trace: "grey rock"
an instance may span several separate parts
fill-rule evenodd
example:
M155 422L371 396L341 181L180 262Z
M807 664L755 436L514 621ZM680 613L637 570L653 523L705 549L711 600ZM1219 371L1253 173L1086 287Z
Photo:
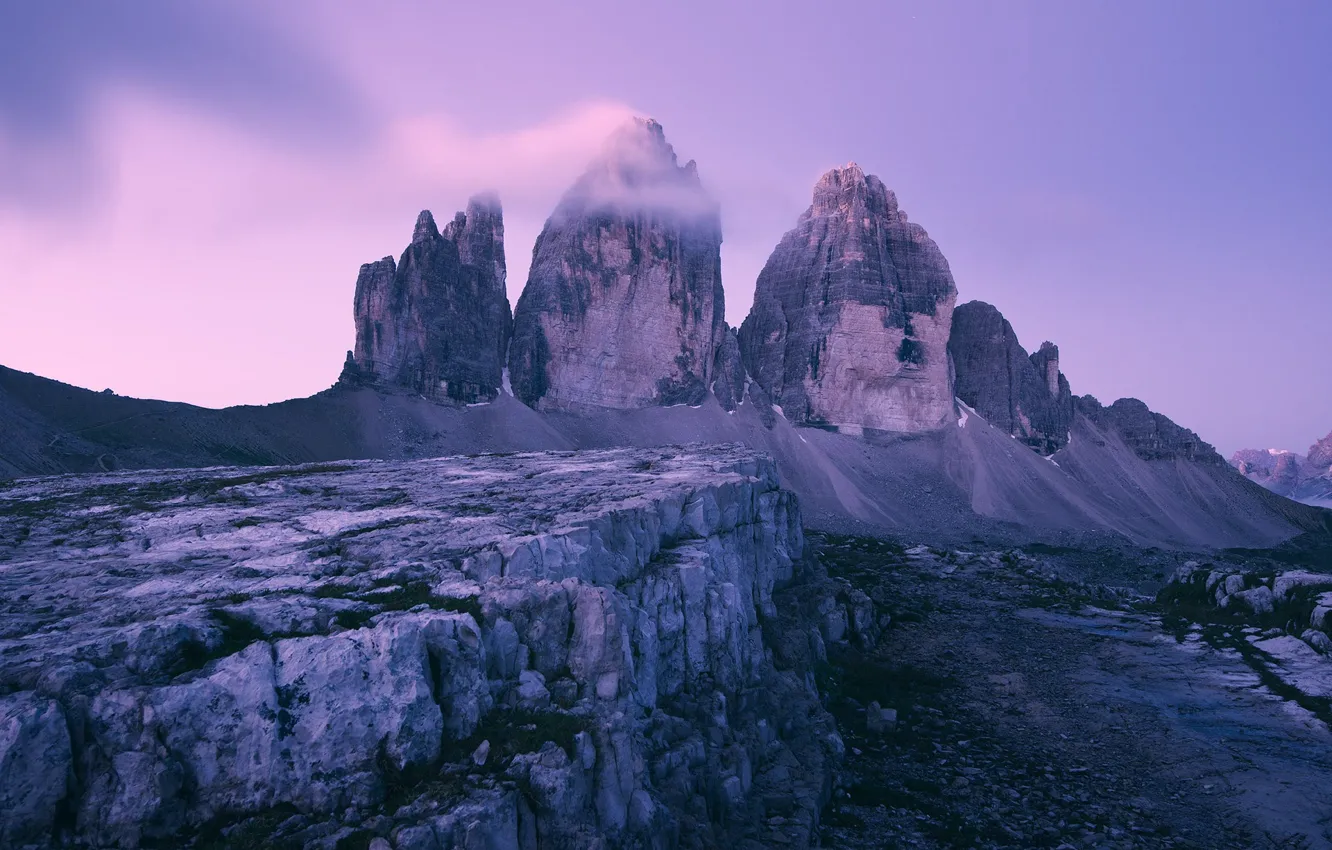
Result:
M1051 454L1067 444L1074 413L1073 397L1068 382L1059 370L1058 347L1048 341L1029 357L1021 345L1011 325L994 306L975 300L958 306L954 312L949 347L955 370L955 390L958 398L991 424L1012 435L1042 454Z
M491 748L489 739L482 741L473 752L471 756L472 763L478 766L484 766L487 762Z
M923 228L908 220L890 189L854 164L826 173L814 187L813 203L779 243L758 278L754 305L740 329L740 346L747 371L794 423L832 426L855 433L865 429L902 432L935 431L953 416L954 406L946 345L957 291L945 258Z
M613 135L598 158L563 197L538 238L527 283L516 308L509 364L515 395L529 405L543 409L568 409L588 406L619 409L702 402L711 384L716 352L724 337L724 296L720 274L721 227L718 210L701 185L693 161L681 167L658 122L636 118Z
M738 334L735 329L727 328L716 353L716 360L714 364L712 390L714 395L725 411L734 411L745 401L749 378L742 362Z
M57 703L27 691L0 697L0 814L0 846L19 846L40 841L51 833L59 806L66 796L68 778L71 772L71 744L63 711Z
M1176 424L1164 415L1151 411L1144 402L1133 398L1119 399L1108 407L1103 406L1091 395L1075 397L1075 411L1097 425L1117 433L1138 456L1146 460L1185 460L1208 465L1223 465L1225 461L1210 444L1205 442L1195 433Z
M501 391L503 366L511 328L511 316L506 294L502 212L497 196L478 195L440 232L430 211L420 213L411 242L396 265L391 257L361 266L355 298L356 349L349 355L339 382L345 385L376 385L405 388L434 400L450 399L470 403L492 399Z
M1302 634L1300 638L1316 650L1322 654L1327 654L1332 651L1332 639L1323 631L1312 629L1306 629Z
M410 847L491 847L586 846L598 835L607 848L641 846L685 819L711 843L745 826L751 775L777 760L804 765L794 778L812 788L795 807L812 824L841 755L831 717L821 708L809 665L776 666L767 648L813 628L778 597L803 595L801 513L770 460L734 446L481 457L39 479L11 484L0 498L0 690L0 790L10 835L48 842L57 811L75 813L72 840L94 846L171 845L220 816L305 846L326 846L370 831ZM737 804L696 817L703 789L721 789L729 776L740 780ZM284 804L302 812L275 828L257 816ZM411 794L402 777L440 775ZM452 797L428 796L470 775ZM383 806L390 785L409 800ZM530 799L512 789L520 779L534 790ZM26 533L10 533L19 515Z

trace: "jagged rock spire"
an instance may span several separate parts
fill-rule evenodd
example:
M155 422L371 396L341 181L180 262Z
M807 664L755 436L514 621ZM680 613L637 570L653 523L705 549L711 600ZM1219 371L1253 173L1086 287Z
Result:
M612 134L599 155L562 199L537 240L528 281L517 306L509 364L515 393L528 404L545 408L607 407L624 408L702 401L710 382L715 353L724 333L724 297L720 274L720 220L716 204L703 189L693 162L681 167L658 122L636 118Z
M396 264L391 256L361 267L355 297L356 349L344 366L342 384L368 383L408 389L431 399L470 402L494 398L502 383L502 368L512 323L505 287L502 211L497 196L486 194L472 198L465 213L460 211L441 234L429 210L419 213L410 244Z
M1068 382L1059 370L1059 353L1057 345L1047 341L1029 358L1010 324L997 309L988 303L973 301L958 306L954 312L949 348L954 365L956 396L974 409L992 425L1012 435L1042 454L1049 454L1067 445L1074 412L1074 401Z

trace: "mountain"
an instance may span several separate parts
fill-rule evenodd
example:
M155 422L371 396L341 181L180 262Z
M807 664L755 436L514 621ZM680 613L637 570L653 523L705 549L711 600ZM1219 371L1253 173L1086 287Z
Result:
M499 393L511 326L510 310L505 289L506 278L501 205L494 195L477 196L440 232L430 211L420 212L411 241L396 264L390 256L362 266L357 281L354 302L356 339L355 352L349 352L341 381L351 385L366 384L405 388L432 400L452 399L469 403L492 399Z
M754 305L738 333L744 363L750 374L793 423L834 426L851 434L864 431L918 432L934 430L955 416L946 345L957 292L946 259L921 226L908 220L893 191L854 164L826 173L815 186L812 203L778 244L758 278Z
M539 409L568 409L589 406L617 409L700 402L709 392L715 354L725 333L720 257L721 231L719 210L702 187L694 161L680 167L659 123L637 118L610 137L601 154L561 200L536 241L529 279L516 308L510 363L513 390L522 401Z
M1074 402L1068 381L1059 370L1058 346L1046 341L1035 354L1027 355L1011 325L994 306L976 300L958 306L954 313L948 349L954 364L957 397L985 417L990 424L1003 429L1041 454L1048 455L1066 446L1074 412Z
M1242 475L1274 492L1303 503L1332 508L1332 433L1312 444L1306 455L1279 449L1243 449L1233 454L1229 461Z
M922 228L908 221L883 183L854 166L828 172L815 186L813 203L778 244L760 279L753 309L737 333L722 321L718 216L691 163L680 166L658 123L637 120L616 135L554 210L535 248L533 270L509 331L500 204L482 195L441 231L425 212L403 256L363 266L354 298L356 347L337 384L308 398L220 410L98 393L0 367L0 476L234 464L263 465L364 458L399 459L514 451L646 447L696 442L744 444L771 457L815 528L893 533L963 545L974 539L1071 543L1112 540L1173 548L1264 547L1326 526L1328 513L1284 499L1236 473L1200 437L1130 398L1104 406L1089 396L1074 398L1051 343L1029 356L997 309L976 302L953 310L956 290L947 262Z

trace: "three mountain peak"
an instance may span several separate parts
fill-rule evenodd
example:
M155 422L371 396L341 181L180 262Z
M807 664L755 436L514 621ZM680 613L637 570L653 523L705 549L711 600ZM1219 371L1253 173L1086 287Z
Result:
M846 431L914 433L936 430L957 418L956 398L1043 454L1066 445L1076 406L1052 343L1028 357L999 311L979 302L955 308L957 289L945 257L921 226L909 221L892 191L853 162L825 173L814 186L811 204L777 245L757 281L754 305L738 331L726 326L720 261L721 227L717 205L704 189L693 160L681 166L658 121L636 117L612 133L595 159L562 198L537 239L528 280L512 314L506 297L502 209L495 194L479 194L441 231L428 210L419 215L410 244L396 263L390 257L361 267L355 298L356 347L343 370L342 383L404 388L432 399L474 403L492 400L505 388L537 410L627 409L705 402L711 395L728 410L746 402L777 408L791 422ZM1107 410L1088 397L1086 412L1105 418Z

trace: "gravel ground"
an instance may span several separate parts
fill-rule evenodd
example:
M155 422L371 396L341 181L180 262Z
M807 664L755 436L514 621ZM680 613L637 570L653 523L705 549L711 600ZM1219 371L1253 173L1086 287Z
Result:
M822 677L847 745L846 776L823 816L822 846L844 848L943 847L1162 848L1332 848L1332 766L1324 765L1332 740L1325 725L1266 690L1239 656L1179 642L1163 629L1144 590L1153 590L1171 570L1173 558L1159 553L989 552L961 553L902 547L887 541L816 534L812 544L832 575L849 579L893 619L875 648L832 647ZM896 711L896 723L873 730L874 705ZM1096 572L1137 591L1082 583Z

